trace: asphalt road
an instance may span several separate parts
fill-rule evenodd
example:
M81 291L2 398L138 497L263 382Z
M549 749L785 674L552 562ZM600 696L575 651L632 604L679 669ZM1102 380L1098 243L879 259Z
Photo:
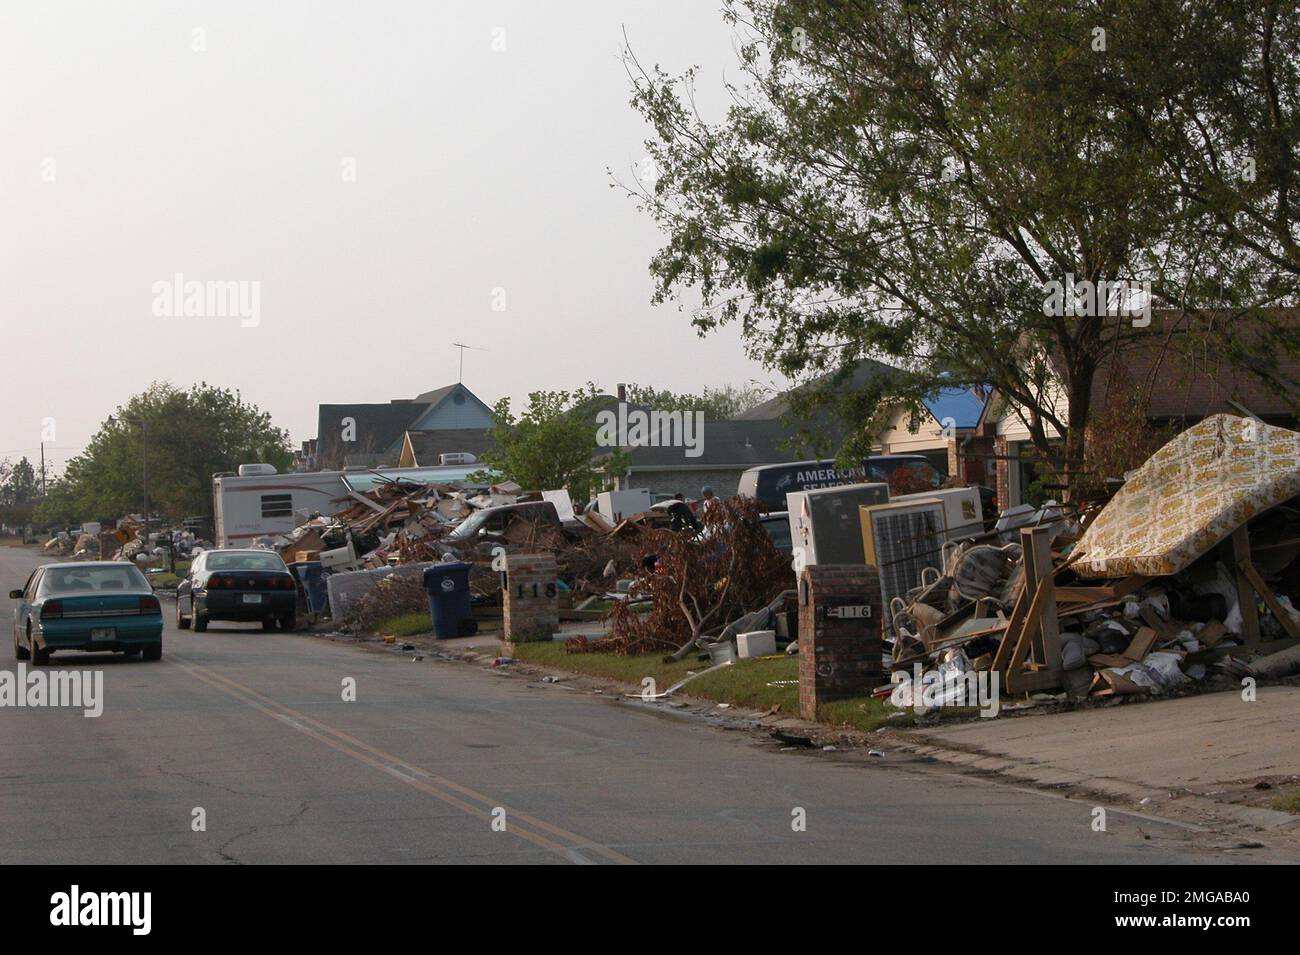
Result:
M165 650L158 664L112 655L55 655L54 667L104 672L104 711L89 719L79 709L0 708L0 863L385 863L448 862L585 863L1153 863L1233 861L1188 828L1109 811L1106 832L1094 832L1090 804L883 760L833 753L785 752L755 736L656 714L574 689L494 673L472 665L379 653L316 638L219 623L203 635L174 630L167 600ZM0 595L21 584L41 557L35 552L0 547ZM12 651L2 646L0 669L15 670ZM345 679L355 679L356 701L342 700ZM791 827L797 809L804 810L806 830ZM206 828L194 831L199 808Z

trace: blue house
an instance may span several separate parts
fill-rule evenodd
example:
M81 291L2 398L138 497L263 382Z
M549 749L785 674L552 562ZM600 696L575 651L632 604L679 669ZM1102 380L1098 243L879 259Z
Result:
M383 403L321 404L318 410L317 467L324 470L360 465L371 467L382 465L397 465L403 449L405 432L437 433L454 431L462 433L486 431L493 423L491 408L460 382L420 394L412 399L397 399Z

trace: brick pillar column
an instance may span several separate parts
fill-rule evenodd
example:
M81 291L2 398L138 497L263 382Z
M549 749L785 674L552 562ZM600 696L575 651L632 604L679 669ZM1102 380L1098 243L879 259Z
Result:
M948 476L964 483L966 479L959 460L958 439L954 437L949 437L947 442Z
M802 572L799 583L799 685L800 715L806 719L815 719L819 705L833 700L865 695L885 681L883 675L881 629L882 621L880 584L877 569L864 565L808 565Z
M503 638L508 656L513 643L547 640L559 629L557 570L555 558L549 554L508 554L506 560L503 587Z

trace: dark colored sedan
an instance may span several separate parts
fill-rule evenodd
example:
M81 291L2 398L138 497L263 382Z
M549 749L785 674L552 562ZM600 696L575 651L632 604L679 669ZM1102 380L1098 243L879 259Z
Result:
M293 630L296 625L297 592L296 581L281 558L273 552L263 550L221 549L202 552L192 561L188 576L177 588L176 621L180 629L192 628L197 632L204 632L212 620L252 622L260 621L264 630L272 630L278 624L283 631Z

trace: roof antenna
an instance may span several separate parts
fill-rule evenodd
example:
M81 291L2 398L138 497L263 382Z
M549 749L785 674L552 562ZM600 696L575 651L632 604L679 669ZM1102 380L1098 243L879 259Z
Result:
M464 352L466 349L487 351L489 349L458 343L451 343L460 350L459 356L458 384L461 384L463 379L463 366Z

